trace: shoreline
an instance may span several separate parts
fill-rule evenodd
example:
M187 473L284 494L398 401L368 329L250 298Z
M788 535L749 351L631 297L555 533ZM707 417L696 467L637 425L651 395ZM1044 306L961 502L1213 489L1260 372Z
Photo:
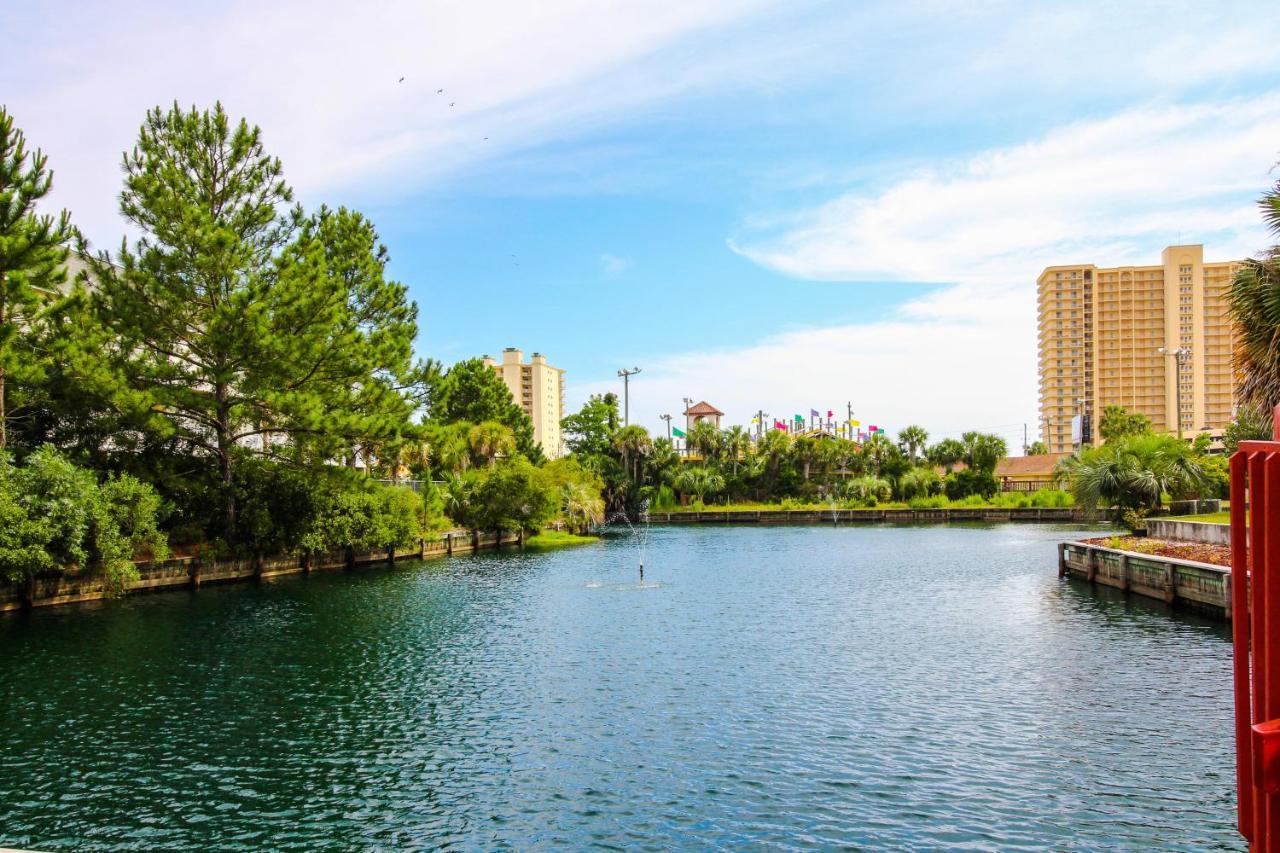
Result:
M119 598L155 591L171 591L186 588L195 590L204 585L249 582L316 571L346 570L379 563L392 565L399 560L421 560L513 546L524 547L524 534L452 530L432 541L420 540L418 548L315 555L309 562L303 555L289 555L257 560L253 558L209 559L198 557L178 557L156 562L137 563L139 578L127 586L121 596L108 595L98 573L90 571L37 577L29 603L23 586L0 582L0 614Z
M742 523L775 524L818 524L891 522L896 523L942 523L957 521L1076 522L1103 521L1104 513L1090 513L1075 507L1056 508L1018 507L1006 508L958 507L930 509L889 508L883 509L777 510L741 510L681 512L651 512L640 516L643 522L663 524Z

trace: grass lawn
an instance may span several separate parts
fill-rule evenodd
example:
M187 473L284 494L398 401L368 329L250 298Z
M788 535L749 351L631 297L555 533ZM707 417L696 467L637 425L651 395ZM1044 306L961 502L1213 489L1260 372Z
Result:
M1172 516L1164 518L1156 517L1152 520L1190 521L1218 524L1229 524L1230 520L1230 515L1229 511L1221 511L1219 512L1196 515L1176 516Z
M551 530L545 530L525 540L525 548L544 549L553 548L571 545L586 544L599 541L599 537L591 536L582 536L561 531Z

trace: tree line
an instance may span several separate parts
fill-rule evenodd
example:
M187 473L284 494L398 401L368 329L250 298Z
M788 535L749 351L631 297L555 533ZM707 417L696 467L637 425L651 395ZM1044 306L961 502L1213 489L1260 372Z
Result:
M132 235L108 252L91 244L66 211L53 215L36 209L52 188L53 173L4 108L0 108L0 520L0 572L14 581L55 566L110 565L127 576L134 555L162 554L167 540L220 553L262 554L403 545L454 522L489 529L535 527L561 515L569 503L576 524L598 517L598 504L582 496L597 486L593 476L570 462L549 468L533 438L533 427L500 378L479 358L449 367L413 355L420 311L404 285L388 276L389 254L370 219L346 207L303 210L257 128L227 115L223 108L183 108L148 110L133 148L123 153L119 211ZM393 488L405 475L423 477L419 491ZM431 481L448 477L452 487L438 490Z
M686 437L687 457L666 437L653 438L642 426L621 426L615 394L593 396L578 412L565 418L562 426L572 457L601 480L607 511L635 515L644 504L659 510L677 502L710 503L804 501L834 501L843 506L871 506L889 501L958 500L973 496L989 498L1001 488L993 472L1007 452L1006 442L999 436L974 431L930 444L927 430L915 425L904 428L893 442L880 432L859 443L835 436L805 436L772 429L755 438L740 425L721 430L705 420L690 427Z

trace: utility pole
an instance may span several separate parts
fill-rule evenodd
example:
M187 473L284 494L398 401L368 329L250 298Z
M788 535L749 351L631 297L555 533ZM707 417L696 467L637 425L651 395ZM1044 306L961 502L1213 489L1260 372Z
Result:
M642 368L634 367L630 370L622 369L617 372L618 376L624 379L624 426L629 426L629 380L630 376L640 373Z
M764 420L769 414L760 409L757 414L757 442L762 438L764 429Z
M684 412L686 419L686 425L685 429L686 433L686 437L684 450L686 457L688 454L688 448L687 433L690 426L688 418L688 412L691 407L693 402L692 398L687 397L683 397L682 400L684 404Z
M1028 455L1029 446L1028 439L1027 425L1025 422L1023 425L1024 438L1023 447L1023 454L1024 456Z
M849 441L854 439L854 428L852 423L853 417L853 413L851 401L847 401L847 420L845 424L846 428Z
M669 441L672 439L671 426L672 414L663 414L659 417L666 422L667 432L667 437Z
M1181 384L1181 368L1184 362L1190 359L1191 349L1187 346L1182 346L1172 352L1168 352L1165 347L1161 347L1157 350L1161 355L1175 358L1175 392L1177 427L1177 436L1180 441L1183 437L1181 406L1182 399Z

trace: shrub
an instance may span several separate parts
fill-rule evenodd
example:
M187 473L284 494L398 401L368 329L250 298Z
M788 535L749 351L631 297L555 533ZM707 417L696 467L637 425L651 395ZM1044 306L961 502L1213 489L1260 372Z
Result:
M1030 495L1030 505L1034 507L1051 508L1064 508L1074 506L1074 501L1070 493L1062 490L1050 489L1040 489Z
M22 466L14 466L8 459L0 458L0 574L13 583L27 582L41 573L88 567L92 563L98 563L108 594L118 594L138 575L132 559L141 550L158 559L167 556L167 542L157 527L162 509L160 498L151 487L125 475L99 484L92 473L76 466L48 445L31 454Z
M999 484L993 475L989 472L966 469L948 475L945 479L944 484L946 495L953 500L957 500L973 495L978 495L988 499L999 491Z
M934 495L929 497L919 497L910 499L907 503L909 508L914 509L938 509L948 507L950 503L949 499L944 495Z

